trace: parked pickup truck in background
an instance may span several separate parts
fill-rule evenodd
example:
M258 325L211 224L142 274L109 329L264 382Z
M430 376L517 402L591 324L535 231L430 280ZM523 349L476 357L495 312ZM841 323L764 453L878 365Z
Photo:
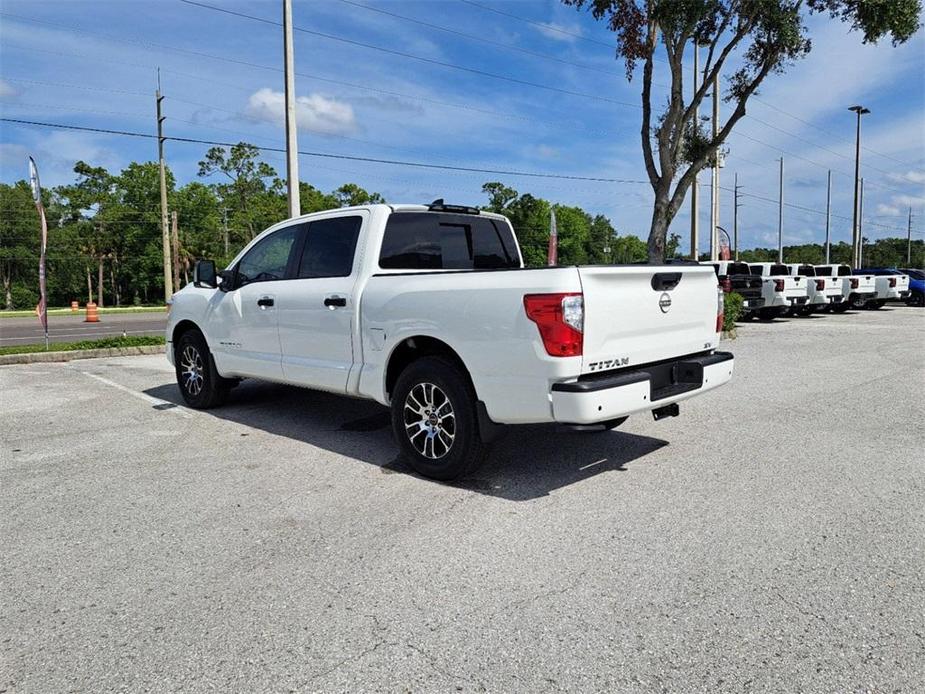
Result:
M907 305L921 307L925 306L925 271L909 268L903 268L899 270L909 276L909 283L910 293L906 300Z
M797 276L791 276L789 269L786 265L773 263L750 263L749 267L752 275L760 277L763 283L762 289L765 300L765 305L758 313L760 319L769 320L786 314L792 309L796 309L805 305L808 300L805 277Z
M748 264L742 262L726 261L713 262L707 261L700 261L705 264L711 265L714 269L720 286L725 293L739 293L744 299L742 319L747 319L756 314L765 304L765 300L762 294L762 279L751 274Z
M895 300L897 301L904 300L910 295L910 281L908 276L895 269L889 268L865 268L856 270L855 273L873 275L875 279L876 297L866 302L865 308L878 309L883 307L887 301Z
M286 220L261 233L219 274L210 260L197 263L193 282L174 295L166 331L167 349L184 400L195 409L219 405L240 378L257 378L372 399L391 408L392 429L403 454L419 474L451 480L475 468L500 424L556 422L581 428L613 428L632 414L651 411L656 419L678 414L678 402L725 384L733 374L733 354L719 351L723 301L712 268L692 265L524 268L514 232L505 217L465 207L444 205L441 199L428 206L379 204L334 210Z
M848 265L842 264L834 265L815 265L817 275L835 276L841 278L843 302L833 306L832 310L839 313L845 312L850 308L863 308L867 301L876 297L876 285L873 275L867 274L856 274Z
M794 312L804 316L809 315L815 311L820 311L842 302L842 282L838 277L830 275L819 275L814 266L805 264L786 264L791 275L805 276L808 300L806 304L795 309Z

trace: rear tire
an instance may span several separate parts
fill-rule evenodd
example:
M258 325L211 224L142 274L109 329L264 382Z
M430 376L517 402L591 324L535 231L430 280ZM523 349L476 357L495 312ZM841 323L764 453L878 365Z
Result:
M850 307L856 310L860 310L867 307L868 301L861 297L856 296L852 296L849 300Z
M446 481L455 479L473 471L483 462L488 450L480 435L476 405L478 401L466 375L454 361L440 356L422 358L410 364L400 375L391 395L391 405L393 433L404 457L418 474L429 478Z
M175 367L178 386L185 402L194 409L208 409L222 404L226 399L233 382L220 376L215 367L213 358L203 335L197 330L189 330L180 337L175 349Z
M910 296L907 298L906 303L908 306L917 307L921 307L925 306L925 293L919 292L912 292Z
M780 315L778 311L772 308L773 309L760 309L758 312L758 316L759 320L767 322L773 320Z
M831 310L835 313L840 314L847 312L850 307L849 302L841 302L833 305Z

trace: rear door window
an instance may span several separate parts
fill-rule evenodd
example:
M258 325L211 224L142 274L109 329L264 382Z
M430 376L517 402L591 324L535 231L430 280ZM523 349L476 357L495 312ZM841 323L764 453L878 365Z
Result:
M312 221L308 226L296 276L301 279L327 277L346 277L351 274L357 241L362 221L361 216L346 216Z
M448 269L468 270L518 268L519 261L513 236L507 224L486 217L422 212L399 212L390 215L385 229L379 263L383 269L435 270Z

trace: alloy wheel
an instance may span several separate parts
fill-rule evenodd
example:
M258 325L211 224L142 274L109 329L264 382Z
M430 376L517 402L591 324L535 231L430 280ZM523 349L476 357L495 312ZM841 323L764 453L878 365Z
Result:
M456 419L454 410L451 402L442 389L432 383L418 383L409 391L404 403L403 412L405 431L409 441L418 453L429 459L439 459L448 454L452 447L456 436Z
M198 349L191 345L187 345L184 349L181 357L180 366L181 374L183 381L183 386L189 394L194 397L198 395L202 390L204 379L204 366L202 358Z

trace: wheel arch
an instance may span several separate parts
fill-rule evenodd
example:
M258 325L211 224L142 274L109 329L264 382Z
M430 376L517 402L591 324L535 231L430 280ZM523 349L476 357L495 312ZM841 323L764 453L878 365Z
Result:
M199 326L191 320L183 319L174 326L171 336L171 342L173 346L173 349L176 349L176 345L184 334L192 330L194 330L200 333L206 341L208 347L208 340Z
M454 362L461 370L473 391L477 392L471 374L459 354L448 344L440 339L425 335L418 335L403 339L394 346L387 360L385 372L385 394L389 399L400 375L411 363L423 357L430 356L442 356Z

